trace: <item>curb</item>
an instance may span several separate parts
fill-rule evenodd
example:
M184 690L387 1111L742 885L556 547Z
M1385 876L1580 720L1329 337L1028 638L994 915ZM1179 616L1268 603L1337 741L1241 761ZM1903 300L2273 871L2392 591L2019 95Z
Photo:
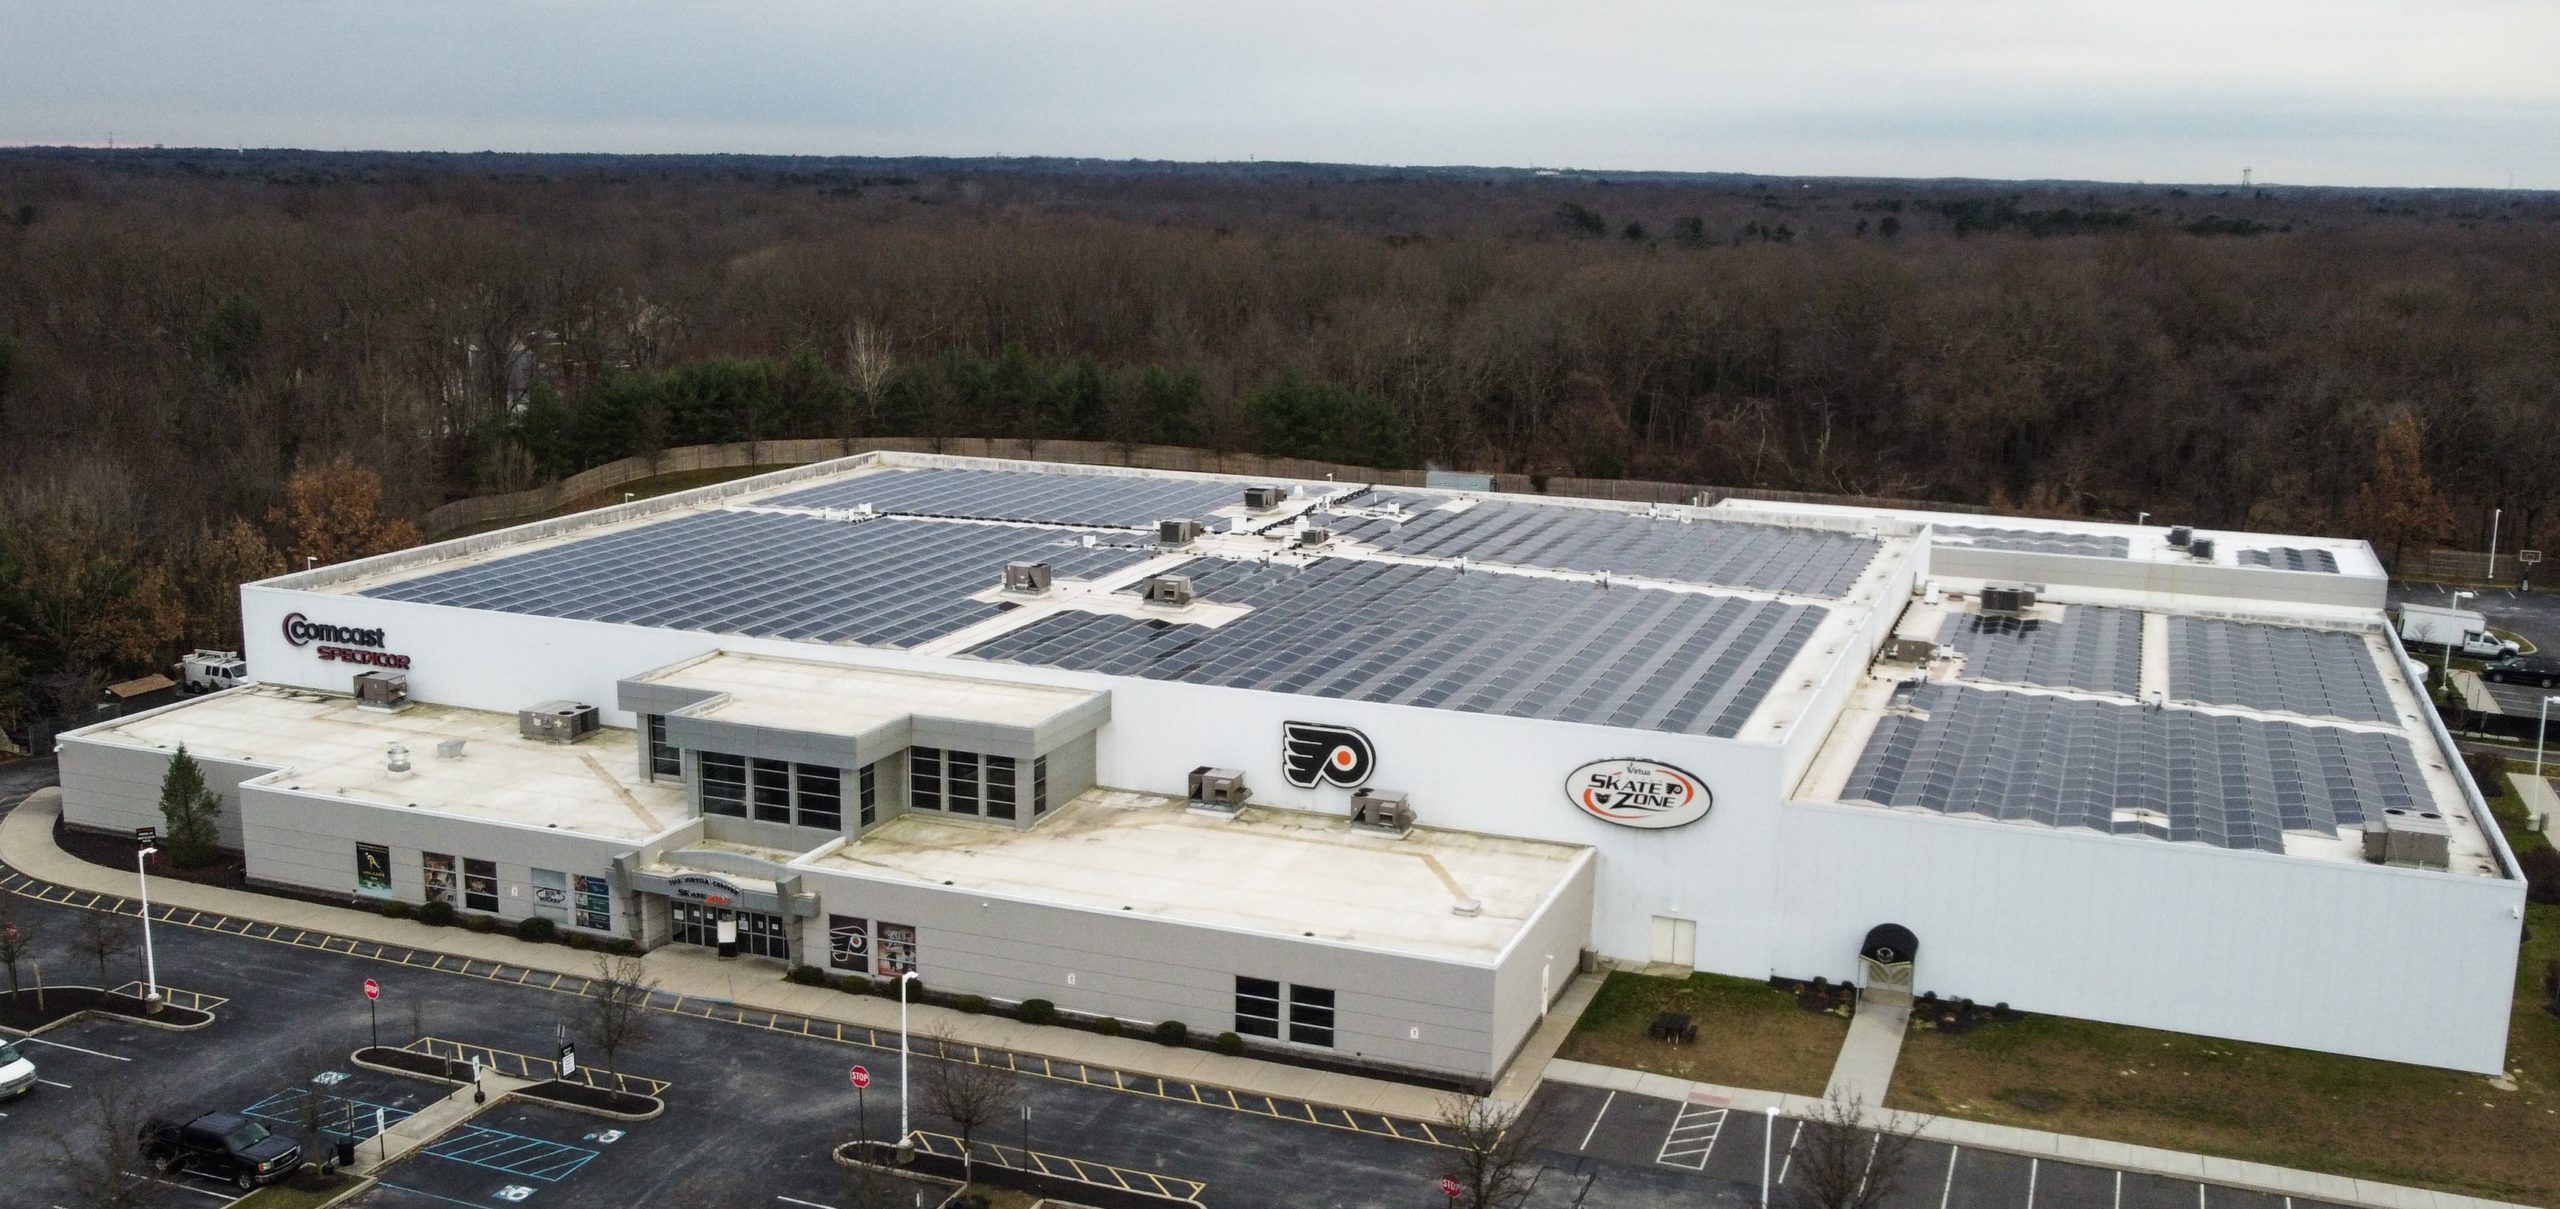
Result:
M530 1094L524 1088L498 1093L499 1100L516 1099L535 1104L596 1117L634 1123L652 1120L666 1113L667 1105L663 1099L653 1096L641 1096L657 1104L656 1108L644 1114L623 1113ZM353 1065L381 1073L439 1083L456 1088L471 1086L469 1081L444 1078L366 1060L360 1056L361 1050L349 1053L348 1061Z
M205 1017L202 1021L191 1024L175 1024L141 1015L130 1015L101 1008L88 1008L66 1015L31 1030L0 1027L0 1031L30 1038L95 1017L101 1017L165 1031L180 1032L193 1031L211 1026L219 1020L216 1013L199 1009L179 1009L196 1012ZM49 991L93 990L106 993L103 988L71 985L63 985L43 988Z

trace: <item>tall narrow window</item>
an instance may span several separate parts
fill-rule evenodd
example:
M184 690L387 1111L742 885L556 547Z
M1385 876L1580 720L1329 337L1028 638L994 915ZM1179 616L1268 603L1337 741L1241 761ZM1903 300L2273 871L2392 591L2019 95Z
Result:
M1280 985L1277 981L1241 976L1235 977L1235 1031L1241 1035L1277 1039L1280 1035Z
M463 863L464 906L469 910L494 914L500 909L495 861L466 858Z
M704 814L743 817L747 814L746 762L743 757L726 753L703 752L699 758L701 774L701 809Z
M863 766L859 771L859 825L863 828L869 828L877 823L877 799L876 764Z
M356 845L357 863L357 883L359 892L371 896L389 896L392 892L392 886L389 849L382 845L360 843Z
M608 878L579 875L575 879L575 924L580 928L601 931L611 931L611 892Z
M664 715L646 715L650 770L652 777L676 777L682 774L681 753L669 744L666 737L666 720Z
M974 815L980 813L979 758L974 752L946 752L944 764L946 809L952 813Z
M1046 755L1034 757L1032 768L1032 812L1035 819L1045 814L1049 808L1048 787L1048 763Z
M1334 1044L1335 994L1334 990L1293 985L1289 988L1289 1040L1301 1044L1330 1047Z
M829 915L830 942L829 951L831 968L867 974L871 972L871 955L868 920L860 917Z
M456 895L456 859L448 854L425 852L422 856L424 891L424 902L454 904Z
M841 828L842 821L841 799L842 793L840 769L802 764L794 766L797 822L799 826L832 830Z
M917 935L914 926L881 921L877 925L879 972L884 976L894 976L917 969Z
M758 821L786 823L791 822L791 766L786 762L759 758L752 761L754 801L754 816Z
M937 749L918 747L910 750L909 756L910 778L910 804L914 809L942 811L941 752Z
M985 782L984 786L985 812L989 818L1012 820L1017 817L1016 778L1017 768L1014 758L989 754L985 759Z

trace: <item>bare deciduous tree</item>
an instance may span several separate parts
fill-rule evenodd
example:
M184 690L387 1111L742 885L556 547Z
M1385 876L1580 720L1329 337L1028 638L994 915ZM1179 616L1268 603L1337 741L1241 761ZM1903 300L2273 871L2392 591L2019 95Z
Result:
M1924 1120L1894 1113L1879 1113L1871 1120L1858 1096L1828 1098L1801 1119L1787 1161L1789 1176L1781 1201L1793 1209L1876 1209L1894 1198L1908 1176L1913 1149Z
M1485 1097L1451 1096L1442 1098L1437 1133L1452 1155L1446 1160L1454 1169L1442 1173L1455 1179L1460 1189L1457 1202L1463 1209L1514 1209L1524 1203L1533 1187L1539 1165L1533 1153L1543 1137L1543 1118L1537 1106L1517 1106Z
M604 1069L619 1079L618 1054L646 1041L651 1025L647 1003L657 984L647 976L644 961L638 956L599 954L595 975L587 993L583 1010L583 1033L602 1054Z
M70 1094L76 1097L69 1116L50 1137L54 1173L60 1184L59 1203L91 1209L140 1209L156 1200L156 1187L129 1168L139 1162L135 1140L149 1116L150 1097L139 1085L115 1074L100 1078L86 1080Z
M935 1056L924 1065L917 1093L926 1110L949 1122L962 1143L965 1172L973 1164L970 1146L975 1133L1013 1109L1018 1103L1017 1077L1012 1072L976 1062L970 1045L955 1038L946 1026L938 1026L927 1034L924 1048Z
M112 989L108 967L114 959L132 953L137 946L133 922L121 915L99 910L82 911L74 938L74 948L95 961L101 988Z

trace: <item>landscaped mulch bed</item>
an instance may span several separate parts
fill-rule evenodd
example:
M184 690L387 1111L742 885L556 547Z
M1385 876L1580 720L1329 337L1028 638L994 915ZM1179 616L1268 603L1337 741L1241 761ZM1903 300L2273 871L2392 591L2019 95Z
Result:
M390 1068L407 1073L458 1084L469 1083L472 1078L471 1065L466 1061L456 1061L410 1051L385 1047L367 1047L357 1051L355 1056L360 1061Z
M85 1012L103 1012L180 1028L209 1023L214 1018L207 1012L165 1004L155 1014L142 999L93 987L66 986L42 989L26 988L14 993L0 993L0 1027L29 1033Z
M640 1116L653 1114L663 1107L663 1102L654 1097L596 1087L575 1081L551 1080L538 1083L514 1093L518 1096L623 1115Z

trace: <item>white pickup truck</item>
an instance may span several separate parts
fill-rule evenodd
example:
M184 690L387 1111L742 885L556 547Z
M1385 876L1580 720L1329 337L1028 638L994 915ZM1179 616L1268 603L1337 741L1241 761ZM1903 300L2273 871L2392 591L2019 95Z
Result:
M2485 617L2474 611L2404 603L2400 608L2399 634L2405 644L2418 645L2433 649L2451 648L2452 653L2486 659L2497 659L2517 654L2521 650L2517 643L2497 637L2488 630Z

